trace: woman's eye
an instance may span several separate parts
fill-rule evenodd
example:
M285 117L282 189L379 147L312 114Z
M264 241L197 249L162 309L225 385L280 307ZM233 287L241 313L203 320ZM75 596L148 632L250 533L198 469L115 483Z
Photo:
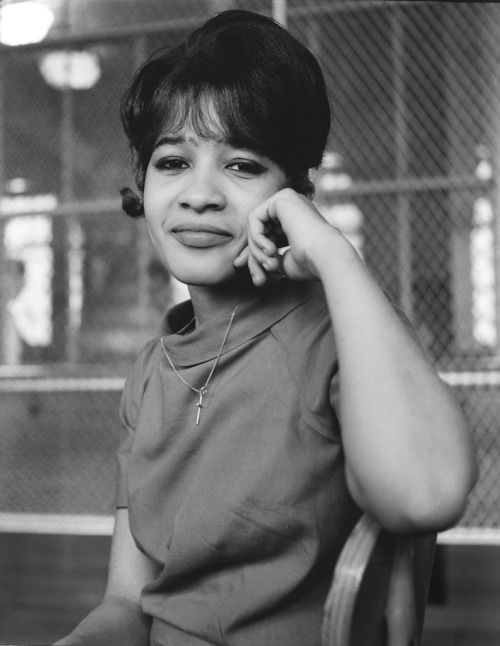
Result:
M260 164L256 162L250 161L237 161L231 163L228 167L242 175L246 175L255 176L260 175L265 172L265 168Z
M155 166L158 170L175 171L181 170L187 168L187 163L183 159L177 158L160 158L155 164Z

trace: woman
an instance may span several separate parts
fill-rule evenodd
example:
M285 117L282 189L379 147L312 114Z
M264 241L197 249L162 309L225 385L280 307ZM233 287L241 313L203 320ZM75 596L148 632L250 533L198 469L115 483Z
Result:
M122 121L135 156L138 193L123 190L124 210L132 216L144 216L152 244L171 275L189 286L191 300L173 308L167 316L167 334L150 341L141 352L125 387L121 410L123 425L116 521L107 587L103 601L61 644L120 644L149 645L319 646L322 613L335 559L363 509L393 532L433 532L450 526L459 519L476 476L471 440L458 407L421 352L410 329L387 300L348 241L323 219L310 200L313 190L308 171L320 165L331 123L323 76L313 55L274 21L250 12L228 11L214 17L179 46L155 56L140 69L122 104Z

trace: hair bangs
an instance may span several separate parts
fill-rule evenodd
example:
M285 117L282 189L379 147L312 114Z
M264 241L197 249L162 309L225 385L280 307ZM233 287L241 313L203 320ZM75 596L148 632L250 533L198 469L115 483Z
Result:
M256 135L259 131L258 125L248 118L248 92L234 84L229 85L213 84L206 81L202 83L194 80L165 88L159 101L161 109L153 119L158 125L154 130L157 139L164 132L175 134L187 129L192 130L198 137L227 143L232 146L251 149L266 154L265 145Z

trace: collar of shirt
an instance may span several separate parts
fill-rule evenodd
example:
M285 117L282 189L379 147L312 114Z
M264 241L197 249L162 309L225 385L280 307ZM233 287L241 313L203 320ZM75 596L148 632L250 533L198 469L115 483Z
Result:
M224 348L221 355L225 354L262 333L284 318L293 310L312 298L318 288L316 283L301 283L290 281L284 278L258 291L254 298L244 302L239 306ZM175 366L185 367L197 365L215 359L219 352L222 339L229 323L230 315L217 317L194 329L191 333L184 335L175 334L174 330L182 329L193 316L193 309L190 301L186 301L173 307L167 315L166 334L163 338L163 342Z

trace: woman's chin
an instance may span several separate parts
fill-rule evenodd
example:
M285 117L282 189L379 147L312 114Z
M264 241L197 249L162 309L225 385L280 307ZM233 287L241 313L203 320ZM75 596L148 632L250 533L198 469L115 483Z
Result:
M237 269L232 266L226 267L211 268L208 264L203 267L196 269L192 267L184 269L178 267L171 269L170 272L177 280L190 286L197 287L216 288L231 287L237 285L246 286L252 283L251 277L247 267Z

